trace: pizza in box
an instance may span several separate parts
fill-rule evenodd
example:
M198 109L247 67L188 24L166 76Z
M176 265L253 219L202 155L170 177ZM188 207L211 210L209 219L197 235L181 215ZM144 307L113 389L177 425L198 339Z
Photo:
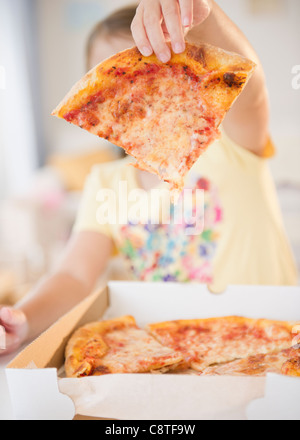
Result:
M293 331L295 323L262 319L258 320L241 317L227 317L174 321L150 324L143 329L139 327L132 315L119 318L92 323L78 329L72 336L67 345L65 367L67 377L78 378L111 374L176 374L202 376L264 376L270 372L287 376L300 377L300 345L294 345Z

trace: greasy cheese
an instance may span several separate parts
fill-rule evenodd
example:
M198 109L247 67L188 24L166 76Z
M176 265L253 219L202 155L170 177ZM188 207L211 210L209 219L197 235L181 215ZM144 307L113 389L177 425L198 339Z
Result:
M161 343L167 346L183 353L186 364L197 370L201 371L205 368L211 365L228 362L238 359L244 358L259 353L263 354L288 348L292 346L292 339L291 330L286 326L278 324L261 325L260 321L250 320L240 320L233 318L220 318L222 319L203 320L198 322L183 322L165 323L160 326L158 325L149 326L152 335Z
M281 374L300 377L300 349L291 348L278 353L264 354L252 356L251 357L226 364L208 368L204 370L203 375L210 376L218 375L249 376L264 376L269 373Z
M146 65L143 71L130 74L123 69L118 85L101 93L90 97L88 102L82 107L65 115L65 119L95 134L123 147L128 153L137 159L140 168L155 172L163 179L171 182L171 188L177 188L182 189L185 175L198 158L219 135L218 127L224 117L217 108L205 101L205 88L200 78L196 76L183 66L175 66L163 67L155 65Z
M179 363L182 359L181 355L168 347L164 347L151 336L144 331L136 328L125 328L125 329L110 332L104 335L103 339L108 347L106 355L100 359L95 359L92 374L94 375L106 373L141 373L159 369Z

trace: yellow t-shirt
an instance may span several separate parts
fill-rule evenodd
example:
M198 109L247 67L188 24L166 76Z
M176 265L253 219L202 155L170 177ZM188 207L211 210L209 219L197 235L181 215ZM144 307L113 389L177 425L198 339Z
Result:
M275 188L266 159L260 158L233 142L223 131L221 139L215 142L193 167L187 179L186 188L202 190L204 211L192 211L180 222L175 222L171 212L170 222L162 221L162 210L166 203L168 185L164 183L160 186L163 197L140 199L139 210L146 215L140 222L128 220L125 211L130 212L136 204L137 196L142 192L139 184L137 170L131 166L132 159L128 158L108 164L96 166L87 180L81 206L75 226L74 231L96 231L112 238L117 253L121 255L125 265L129 279L149 281L162 281L197 282L209 284L213 289L220 290L231 284L262 285L296 285L298 281L296 265L286 236ZM195 216L200 216L202 220L200 232L187 233L195 223ZM148 215L159 212L159 219L155 225ZM125 202L127 194L131 194L128 206ZM151 210L153 204L157 205L155 209Z

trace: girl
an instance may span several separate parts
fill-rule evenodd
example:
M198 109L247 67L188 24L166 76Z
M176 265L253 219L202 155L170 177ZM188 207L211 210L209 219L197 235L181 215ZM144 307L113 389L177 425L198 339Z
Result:
M157 177L129 166L131 158L124 158L110 164L96 166L88 179L73 234L65 254L56 271L40 284L31 295L13 309L4 307L0 310L0 323L6 330L7 350L2 350L2 354L16 349L23 343L35 337L89 294L105 270L112 256L117 252L125 261L126 278L147 281L199 282L208 284L218 291L225 288L228 284L291 285L297 284L297 274L293 258L288 244L274 187L268 167L267 159L275 153L269 137L269 117L268 98L262 66L255 52L243 34L214 1L194 0L142 0L137 8L126 8L110 16L96 27L88 42L88 68L92 67L111 55L136 44L145 57L155 53L163 63L169 61L171 53L166 41L170 39L174 53L184 52L186 33L191 42L203 41L240 54L254 61L258 66L250 82L227 116L222 128L222 136L197 163L189 174L187 187L193 189L203 189L205 197L204 228L196 235L186 233L190 225L186 221L179 224L169 223L153 225L149 223L105 223L101 217L104 211L98 191L110 189L117 195L120 190L120 182L126 183L128 191L139 189L148 192L154 188L164 188ZM117 206L107 206L108 212Z

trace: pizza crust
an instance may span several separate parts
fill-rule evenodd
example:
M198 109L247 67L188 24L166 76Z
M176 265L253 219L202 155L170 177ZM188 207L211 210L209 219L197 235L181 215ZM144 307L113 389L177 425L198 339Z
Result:
M233 103L230 97L237 98L239 89L243 87L253 72L256 66L255 63L241 56L204 43L197 45L186 43L186 51L181 54L176 54L172 52L172 60L167 64L162 63L154 54L149 57L143 57L136 47L123 51L104 61L87 73L71 90L52 113L52 115L62 118L69 112L86 104L90 96L102 89L106 89L118 85L119 76L114 75L115 67L125 67L129 75L145 67L145 63L158 65L165 68L170 65L184 65L189 67L198 76L203 76L212 72L221 73L225 75L224 81L222 85L223 93L219 95L224 105L226 101L226 110ZM211 84L211 90L216 90L214 89Z
M89 376L92 371L92 364L84 358L82 351L84 349L92 343L94 355L100 359L104 357L109 348L103 340L103 336L109 331L132 327L136 329L136 323L134 318L130 316L124 317L108 321L96 322L88 324L85 326L80 328L73 334L68 343L65 352L65 356L66 360L65 365L65 369L67 377L78 377Z

